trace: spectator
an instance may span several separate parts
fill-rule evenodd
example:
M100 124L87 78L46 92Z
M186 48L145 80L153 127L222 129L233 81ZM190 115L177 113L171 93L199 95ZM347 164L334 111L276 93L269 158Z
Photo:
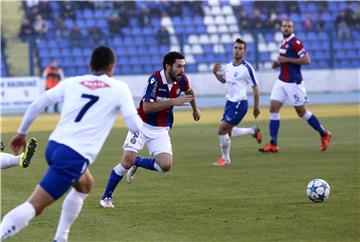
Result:
M76 2L68 1L70 0L66 0L64 1L59 1L57 2L61 4L60 11L60 13L63 19L72 18L70 19L76 20L75 7Z
M300 8L298 2L299 1L283 1L282 3L284 4L286 13L290 14L291 13L295 13L299 14L301 13Z
M56 16L54 22L54 26L57 38L61 38L62 37L67 36L68 29L64 22L63 18L60 16Z
M263 29L265 25L265 24L261 17L261 13L259 9L254 9L253 14L252 20L251 21L254 29L255 28L257 30Z
M241 29L246 31L249 30L250 26L250 23L248 15L246 11L247 10L242 9L240 12L240 19L239 21ZM239 31L242 32L244 31Z
M280 29L281 25L281 22L276 13L277 12L271 12L268 22L267 27L268 25L268 28L276 30Z
M38 7L39 15L40 13L43 17L43 18L48 20L53 18L53 12L51 7L48 1L49 0L43 0L39 2Z
M303 24L303 29L306 31L310 31L314 30L315 26L313 25L315 25L311 14L307 14L305 19L302 24Z
M57 60L53 58L51 61L50 66L46 67L43 72L42 75L42 76L45 81L45 89L48 90L54 87L63 79L64 79L64 75L62 70L58 65ZM58 113L58 103L55 103L54 106L54 112ZM48 107L45 108L45 113L49 112L48 111Z
M143 28L143 27L150 26L151 24L151 18L150 11L146 8L145 7L141 7L140 11L137 16L138 21L139 25L139 26Z
M318 31L323 31L325 28L325 23L321 16L321 15L318 14L317 19L315 23L315 29Z
M30 22L25 16L22 21L22 22L19 33L19 38L24 42L28 40L30 36L33 36L34 34L34 30L33 26Z
M80 47L82 45L83 37L79 27L76 23L73 28L70 31L69 35L71 43L73 47Z
M103 39L103 34L101 30L97 27L94 26L89 29L90 39L91 44L93 47L101 45L106 45L106 42L104 38Z
M122 19L119 15L117 11L115 10L114 9L110 15L107 20L110 33L114 35L122 33L122 28L125 27L125 24Z
M44 37L48 30L48 26L46 21L43 19L42 15L38 14L37 16L36 14L35 23L34 21L33 26L36 36L39 37Z
M351 34L348 22L347 21L346 14L344 10L342 10L337 17L335 22L336 24L337 31L337 35L338 39L343 40L350 39L351 35Z
M158 41L159 45L163 45L168 46L170 45L170 35L168 31L165 26L160 26L160 27L157 32L156 35L156 37Z

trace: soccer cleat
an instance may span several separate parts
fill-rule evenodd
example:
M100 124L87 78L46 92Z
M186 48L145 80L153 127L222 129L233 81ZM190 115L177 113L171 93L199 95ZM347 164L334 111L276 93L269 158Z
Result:
M135 175L137 168L137 166L133 165L128 171L126 177L127 182L130 184L132 181L133 180L135 179Z
M24 168L27 168L30 164L32 158L35 152L37 147L37 143L36 139L32 137L33 138L30 138L25 147L25 151L20 154L20 158L19 165Z
M268 153L269 152L278 152L280 148L279 147L279 146L271 144L268 144L266 145L262 148L259 149L260 152Z
M108 197L105 198L101 200L100 201L99 203L102 208L113 208L115 207L112 202L112 199Z
M321 146L320 151L324 151L328 148L332 135L332 133L328 131L327 131L325 136L323 137L321 137Z
M213 166L218 167L224 167L228 165L230 165L231 161L227 161L222 158L219 158L215 163L214 161Z
M259 127L257 124L253 126L254 134L251 136L257 140L258 144L260 144L262 140L261 132Z

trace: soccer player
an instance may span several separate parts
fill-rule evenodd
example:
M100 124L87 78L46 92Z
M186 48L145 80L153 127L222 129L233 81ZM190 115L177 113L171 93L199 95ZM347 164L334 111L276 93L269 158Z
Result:
M308 103L308 99L301 72L301 65L306 64L310 64L311 61L309 55L305 50L302 42L294 34L293 22L287 19L282 22L281 29L284 39L281 44L277 61L272 61L272 69L280 67L280 73L278 79L273 87L270 98L270 121L269 125L270 133L270 143L258 150L262 152L279 152L278 139L278 132L280 125L280 110L287 99L291 102L298 116L306 120L310 126L318 132L319 132L321 140L321 146L320 151L324 151L328 148L331 137L332 134L323 127L315 115L306 109L305 104Z
M25 147L25 149L21 154L16 156L12 154L2 152L0 153L1 169L6 169L11 167L18 166L25 168L29 167L32 158L36 150L37 146L37 142L35 138L30 138ZM1 143L1 151L3 151L5 147L2 141Z
M132 95L126 83L111 78L115 65L115 54L111 49L105 46L100 46L93 50L90 63L91 74L66 79L42 95L29 106L18 130L18 134L13 137L11 144L14 151L18 152L22 145L29 127L35 118L48 106L56 102L63 101L63 106L60 119L55 129L50 135L45 156L50 167L28 200L5 215L1 224L1 239L3 240L14 235L24 228L34 217L39 215L46 208L68 191L70 187L73 187L64 199L61 214L54 241L59 242L67 241L71 225L79 215L84 202L92 187L93 179L88 167L94 161L111 129L119 110L122 115L129 130L135 133L139 132L142 123L132 99Z
M244 59L246 51L246 42L238 37L233 44L233 61L222 67L220 64L215 64L213 68L213 72L216 77L221 83L225 83L226 87L226 93L225 95L227 100L222 120L218 129L218 136L220 145L221 157L212 165L219 167L223 167L231 163L230 155L231 137L247 135L252 135L257 141L259 144L261 141L261 134L258 125L255 125L251 128L244 128L236 127L246 115L248 108L247 94L246 93L247 86L251 85L253 90L254 100L254 105L253 114L256 119L260 113L259 104L259 91L258 82L255 76L255 73L251 65Z
M100 206L106 208L113 208L112 195L116 187L126 173L128 184L134 179L134 175L138 167L140 167L161 173L169 171L172 165L172 148L169 133L173 123L173 107L183 105L190 102L192 109L193 120L198 121L200 118L200 112L196 104L195 94L189 83L188 79L184 72L185 70L185 57L181 54L177 52L168 52L163 59L163 70L154 72L149 78L147 88L139 106L138 111L143 122L143 128L141 132L137 132L129 131L123 145L124 152L120 164L114 167L110 176L104 193L100 202ZM137 155L143 148L145 144L147 145L151 158L141 157ZM186 95L179 95L182 91Z

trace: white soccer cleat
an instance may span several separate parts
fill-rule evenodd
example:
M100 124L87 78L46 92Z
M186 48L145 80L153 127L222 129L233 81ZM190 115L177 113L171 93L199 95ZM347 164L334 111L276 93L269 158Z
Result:
M126 177L126 179L129 184L133 181L131 180L134 180L135 176L134 174L136 173L137 167L138 166L133 165L128 171Z
M101 200L100 201L99 203L101 207L106 208L113 208L115 207L112 202L111 198L107 198L109 197L105 198Z

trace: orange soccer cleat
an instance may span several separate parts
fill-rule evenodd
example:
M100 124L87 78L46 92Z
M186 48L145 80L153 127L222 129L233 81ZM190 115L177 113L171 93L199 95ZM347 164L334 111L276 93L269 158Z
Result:
M328 148L332 135L332 133L328 131L327 131L325 136L324 137L320 137L321 139L321 146L320 151L324 151Z
M261 132L260 129L258 125L254 125L253 127L254 131L254 134L251 136L257 140L258 144L260 144L262 140Z
M219 158L215 163L214 161L213 166L218 167L224 167L230 164L231 162L232 161L227 161L222 158Z
M266 145L262 148L259 149L260 152L268 153L269 152L278 152L280 148L279 147L279 146L271 144L268 144Z

